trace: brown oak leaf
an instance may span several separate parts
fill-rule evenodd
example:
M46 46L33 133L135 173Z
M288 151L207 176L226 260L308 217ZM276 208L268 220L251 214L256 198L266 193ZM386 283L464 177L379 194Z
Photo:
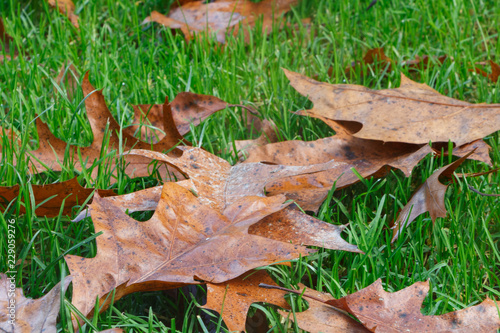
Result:
M454 99L440 94L429 86L412 81L402 74L400 87L395 89L373 90L362 86L342 84L333 85L319 82L296 73L285 70L286 75L295 89L314 103L314 108L307 112L329 119L350 123L354 129L351 134L356 137L364 139L379 140L386 142L400 142L418 144L424 144L430 142L446 142L451 141L458 146L480 139L500 129L500 104L473 104Z
M346 296L338 300L332 299L325 303L346 311L355 316L366 327L371 331L379 333L387 332L495 332L500 328L499 303L488 298L478 305L441 315L424 316L421 312L421 305L429 290L429 282L418 282L400 291L391 293L384 291L380 279L369 286L355 293Z
M248 163L232 166L226 161L199 148L180 147L184 152L181 157L171 157L160 153L149 151L133 150L129 154L138 154L147 156L173 165L189 177L190 183L185 182L199 198L203 202L222 212L224 208L241 198L248 196L264 196L264 189L269 182L279 183L281 179L294 175L307 174L325 170L331 170L342 164L334 161L303 166L272 165L261 163ZM271 215L260 222L251 229L253 233L278 240L317 246L354 252L361 252L356 246L346 242L339 236L344 227L329 224L289 208ZM130 200L124 199L123 209L146 210L139 207L154 204L154 200L148 200L146 205L139 201L138 204L132 204ZM294 228L294 233L288 232L289 228ZM120 200L117 196L116 200Z
M290 207L284 209L268 216L249 227L249 233L267 238L291 243L301 245L316 246L336 250L342 250L351 252L362 253L356 246L348 243L342 239L340 235L346 226L342 225L338 226L324 222ZM106 198L107 201L124 211L130 212L155 210L161 197L162 186L158 186L128 194ZM180 181L177 184L195 193L197 193L191 179ZM84 211L72 221L77 222L90 215L91 207L86 211ZM200 199L203 195L199 194Z
M248 227L268 215L281 210L288 205L284 196L264 197L248 196L237 199L220 213L198 198L190 191L174 183L167 183L163 187L160 201L152 218L145 222L139 222L126 215L122 210L105 199L96 196L92 205L91 213L96 232L104 232L97 240L97 256L93 258L83 258L71 255L65 257L67 263L73 277L73 304L85 315L90 314L97 296L106 306L111 301L105 296L115 288L114 301L135 291L172 289L187 284L196 284L202 282L221 283L234 278L254 268L296 258L313 252L304 247L248 234Z
M189 92L180 92L170 104L173 120L180 134L183 135L189 132L191 123L195 126L214 113L229 107L242 107L253 113L257 112L248 106L236 104L230 104L214 96L197 94ZM156 142L162 139L165 135L163 122L163 105L153 104L140 104L142 105L133 106L134 110L134 123L126 129L130 134L135 136L136 131L141 131L141 139L148 142Z
M106 165L115 175L117 171L115 163L119 156L117 152L120 146L120 126L113 117L106 105L102 91L95 90L89 81L87 72L82 83L83 92L86 97L85 102L88 117L94 138L92 144L87 147L69 146L69 155L74 164L74 168L80 172L83 168L92 168L92 175L96 177L99 171L98 165L103 165L107 159L112 160ZM37 117L36 122L39 139L39 149L29 152L33 166L37 172L42 172L47 169L58 171L62 169L67 143L53 135L48 126ZM155 144L146 143L125 132L121 132L122 140L122 145L125 149L138 148L162 151L168 151L180 143L186 143L178 132L172 117L170 106L167 100L163 106L164 114L164 129L166 136L159 142ZM152 171L151 160L134 156L125 156L125 172L129 175L137 177L148 176ZM160 173L174 177L183 177L174 170L162 168ZM102 147L106 137L105 128L108 127L109 142L106 147ZM79 158L81 154L83 161ZM176 153L175 149L172 154Z
M203 1L193 1L171 10L168 16L163 15L156 11L153 11L150 16L146 18L144 22L156 22L172 29L181 29L187 40L191 39L193 35L202 32L210 34L215 32L219 43L225 43L227 34L238 34L240 22L244 29L245 39L248 43L249 37L248 28L253 27L262 15L262 23L262 31L269 33L275 23L276 18L291 10L291 6L296 4L298 0L266 0L256 3L246 0L221 0L205 4Z

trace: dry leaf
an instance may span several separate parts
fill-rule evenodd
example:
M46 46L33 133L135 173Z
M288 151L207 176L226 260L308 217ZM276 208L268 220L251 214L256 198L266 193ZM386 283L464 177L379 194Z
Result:
M355 137L388 142L400 142L418 144L424 144L430 142L447 142L451 140L458 146L480 139L500 129L500 104L472 104L441 95L429 86L415 82L402 75L400 88L381 90L373 90L362 86L341 84L335 85L319 82L296 73L285 70L285 73L290 80L293 87L303 95L308 97L314 104L314 108L308 112L331 120L348 122L356 128L352 133Z
M33 332L56 333L56 320L60 310L61 288L64 293L72 279L71 277L65 277L62 288L60 283L56 284L52 290L44 296L35 300L25 298L23 292L22 288L15 288L15 278L12 280L8 279L6 274L0 274L0 331L7 333L28 333ZM14 326L10 321L12 320L11 314L15 314L15 322ZM12 304L12 300L15 300L14 309L8 309ZM12 297L10 293L14 294Z
M220 212L237 200L249 196L264 196L264 189L269 182L279 183L280 179L295 175L307 174L325 170L331 170L340 164L333 161L318 164L299 166L271 165L260 163L252 163L238 164L231 167L228 162L199 148L180 147L184 152L182 156L177 158L154 152L148 151L133 150L130 154L141 154L175 166L189 177L189 186L198 196L200 200ZM313 218L303 213L296 213L289 209L285 209L277 214L273 215L260 222L261 226L254 226L253 232L260 235L282 241L289 241L328 248L356 252L361 252L357 247L344 241L340 236L343 227L335 226ZM131 201L126 201L122 209L129 209ZM296 234L285 231L288 228L296 228ZM306 231L307 226L315 226L315 230Z
M282 316L296 322L299 327L304 330L311 333L329 332L356 333L366 333L370 331L347 315L339 311L334 307L325 303L327 301L332 299L331 295L323 293L307 288L303 296L307 297L309 308L305 311L292 313L279 310L278 311ZM305 288L305 286L299 283L299 289Z
M336 136L309 142L301 141L285 141L248 149L246 163L263 162L287 165L306 165L322 163L332 160L340 163L338 167L312 174L302 175L285 178L279 182L270 182L266 187L266 191L271 195L281 193L294 200L305 210L317 211L334 184L337 189L352 185L360 180L352 170L353 167L362 177L375 176L383 176L391 169L386 166L402 170L405 175L409 176L415 165L433 150L427 145L417 145L398 143L385 143L381 141L361 139L351 136L343 126L331 120L319 117L336 131ZM307 115L306 111L298 114Z
M87 147L69 146L69 155L76 170L80 171L84 168L90 168L96 161L105 162L101 159L103 152L102 144L105 137L104 129L108 126L110 135L109 142L104 152L111 161L107 166L113 174L117 173L115 161L118 156L117 151L121 145L118 135L120 127L108 109L101 91L96 91L89 81L87 72L82 83L83 95L88 96L85 100L87 114L94 137L91 145ZM52 134L47 125L37 118L36 123L39 136L39 149L29 152L32 157L31 162L37 172L42 172L47 169L60 171L66 148L68 144L62 140L57 138ZM181 142L186 143L178 132L172 118L170 107L167 100L164 105L164 128L167 135L159 143L151 144L141 141L126 133L122 133L123 142L122 146L126 149L136 148L151 149L162 151L168 151ZM128 175L137 177L148 176L151 172L151 160L134 156L125 156L126 167L125 171ZM172 169L162 168L159 172L176 178L183 177ZM95 178L99 171L99 167L93 167L92 174ZM84 160L79 160L79 150ZM175 149L172 154L176 154Z
M496 332L500 327L500 319L498 309L500 304L488 298L480 304L468 308L438 316L424 316L421 312L421 305L429 290L429 282L418 282L398 292L390 293L383 290L380 278L371 285L353 294L348 295L338 300L332 299L327 303L350 313L360 320L363 325L373 332L455 332Z
M428 211L433 222L439 217L445 217L447 211L445 207L444 198L448 186L441 183L438 178L442 177L451 178L455 170L467 159L468 155L465 155L456 161L435 171L415 192L409 201L401 211L397 219L392 226L393 232L392 243L396 240L401 232L401 230L409 225L416 217Z
M75 6L72 0L47 0L50 6L54 8L58 8L59 12L67 16L70 21L75 28L79 29L78 16L74 14Z
M237 200L251 195L264 196L264 189L268 183L290 176L313 173L320 171L329 170L342 165L343 163L328 161L324 163L299 166L272 165L261 163L245 163L232 166L226 161L199 148L191 147L178 147L184 153L179 157L169 156L158 152L135 149L128 154L143 156L170 164L176 167L183 173L188 175L194 186L196 192L202 202L209 204L216 210L221 211Z
M185 152L180 158L171 158L163 154L144 151L132 151L131 154L148 154L149 157L170 163L189 176L189 179L176 183L197 194L200 200L220 212L239 198L243 198L247 196L264 196L263 190L269 180L275 179L292 174L312 172L331 166L330 162L302 167L271 165L257 163L241 164L231 167L228 162L199 148L179 148ZM263 219L251 227L249 233L281 241L340 250L362 253L357 247L344 241L339 235L346 226L336 226L319 220L290 208L286 208ZM107 198L107 201L125 211L129 212L155 210L160 197L161 186L129 194ZM86 212L73 221L78 221L87 216Z
M34 211L37 216L56 217L60 212L64 215L70 215L74 206L79 205L83 205L88 198L93 195L94 189L81 187L76 177L70 180L58 183L45 185L31 185L33 191L34 203L36 207ZM2 211L14 200L18 199L19 195L19 185L7 187L0 187L0 206ZM99 190L100 196L112 196L116 194L111 190ZM20 206L20 214L26 214L26 203ZM20 198L25 199L24 196Z
M253 113L256 111L249 107L237 104L230 104L214 96L196 94L188 92L180 92L170 104L173 120L180 134L183 135L189 132L191 123L195 126L200 124L200 122L216 112L224 109L227 107L242 107ZM127 128L128 133L135 136L135 133L140 130L141 134L141 139L148 142L156 142L164 137L163 112L162 110L163 106L158 104L150 105L144 104L142 105L133 106L134 110L134 124Z
M244 30L245 40L248 42L249 37L248 32L248 27L254 27L260 16L263 16L262 27L262 31L270 33L277 18L290 10L292 6L296 4L298 0L266 0L256 3L246 0L221 0L211 3L203 3L203 1L194 1L187 3L180 7L175 8L166 16L154 11L146 18L144 22L156 22L172 29L181 29L188 41L194 36L192 35L202 32L210 34L215 32L219 43L225 43L226 39L226 34L233 33L235 36L238 32L240 22Z
M248 232L251 234L264 237L275 240L300 245L316 246L334 250L340 250L358 253L364 253L356 246L348 243L342 239L340 235L346 226L343 225L339 226L327 223L310 216L290 207L288 207L280 211L272 214L264 218L250 227ZM128 194L106 198L109 203L118 207L122 210L130 213L138 211L148 211L155 210L161 197L162 186L147 189ZM195 193L196 193L195 187L191 179L175 183ZM83 212L72 221L77 222L90 215L90 209ZM200 199L203 194L199 194Z
M171 289L187 284L196 284L202 282L221 283L234 278L254 268L275 263L281 260L289 260L312 252L304 247L248 234L248 227L270 214L280 210L287 206L285 196L265 197L246 196L225 207L222 214L205 204L190 191L174 183L168 183L163 186L162 194L155 213L151 219L145 222L139 222L129 217L118 207L113 205L104 198L97 196L91 206L91 212L96 232L102 231L103 235L97 238L97 256L93 258L83 258L75 256L66 256L65 258L73 277L73 303L84 315L90 313L98 296L104 304L104 296L116 288L115 301L127 294L137 291Z
M229 331L245 331L245 323L247 319L247 313L252 303L261 302L268 303L279 306L286 309L290 308L288 304L284 298L285 292L278 290L266 290L259 287L259 283L265 283L274 286L274 282L264 269L259 271L247 273L237 278L221 284L217 284L207 283L207 302L202 308L217 311L222 317L227 326ZM262 320L267 322L265 316Z

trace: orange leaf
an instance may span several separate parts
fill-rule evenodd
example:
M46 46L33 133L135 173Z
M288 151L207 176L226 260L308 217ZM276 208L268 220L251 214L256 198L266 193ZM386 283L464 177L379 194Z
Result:
M252 303L261 302L267 303L279 306L286 309L290 308L284 298L285 292L278 290L265 290L259 287L259 283L265 283L274 286L274 282L264 269L259 271L247 273L235 279L219 284L207 283L207 302L202 308L214 310L221 314L222 318L230 331L245 331L245 323L247 319L247 313ZM260 319L265 320L265 318Z

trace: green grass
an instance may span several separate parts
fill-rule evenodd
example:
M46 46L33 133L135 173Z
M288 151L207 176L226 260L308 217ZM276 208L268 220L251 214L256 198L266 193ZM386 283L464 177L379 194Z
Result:
M323 122L294 115L289 112L311 107L311 103L291 88L281 69L286 68L331 83L350 83L380 89L399 86L400 72L427 84L445 95L473 103L500 103L499 85L469 71L475 62L495 59L500 52L498 40L500 3L496 1L434 1L430 0L380 1L369 11L364 10L370 1L303 0L285 19L292 25L307 17L313 18L310 27L276 29L268 37L252 32L250 45L245 45L241 36L230 38L223 52L213 40L205 39L187 44L183 37L157 25L141 25L142 20L153 10L164 12L169 5L167 0L120 1L112 0L75 0L81 28L75 31L66 18L48 7L44 1L0 0L0 14L20 51L18 59L0 64L0 126L17 130L22 140L22 147L10 147L2 136L3 157L0 167L0 186L20 184L25 201L30 203L30 185L59 182L77 176L82 185L116 189L118 193L127 193L158 184L154 177L132 180L122 174L117 178L112 177L103 163L101 177L93 179L88 172L75 172L70 160L62 161L63 171L32 175L25 152L38 146L34 123L35 114L40 115L58 137L70 143L85 146L91 144L92 134L86 116L81 91L71 99L66 98L65 85L56 90L54 79L63 64L73 63L80 75L89 71L91 81L98 89L102 88L110 109L120 123L131 124L132 104L160 103L182 91L214 95L230 103L244 103L256 107L262 117L275 120L283 140L313 140L334 134ZM418 165L408 179L396 170L383 179L367 179L341 191L332 192L318 213L319 219L336 224L351 223L344 237L365 251L365 255L326 250L298 261L289 268L268 268L281 286L290 287L302 282L311 287L340 297L363 288L381 277L387 291L397 291L417 281L430 280L431 290L423 305L423 314L437 315L477 304L487 297L500 299L500 205L497 198L480 196L470 191L467 184L487 193L499 193L500 174L496 173L451 184L446 196L447 217L438 219L434 225L427 213L416 219L394 245L389 244L393 233L387 227L415 190L433 171L450 162L447 158L429 156ZM8 218L16 218L16 254L19 261L17 282L28 297L39 298L45 294L69 272L62 256L68 254L90 257L96 256L94 228L90 219L74 224L65 216L50 218L35 216L33 206L28 204L26 216L17 216L18 202L0 217L0 229L6 232ZM195 305L203 302L204 288L196 287L179 293L151 292L129 295L92 320L81 332L117 327L136 332L188 332L208 330L222 325L218 316L206 314ZM248 133L240 110L225 109L193 128L187 139L235 164L238 158L228 151L234 140L258 137L259 133ZM374 69L363 77L345 77L344 70L351 62L360 60L368 49L381 46L398 64L417 55L450 56L443 65L434 65L415 74L398 65L385 75ZM258 306L275 326L273 332L298 331L293 323L281 322L275 308ZM70 313L70 291L61 309L58 331L72 332ZM492 147L491 156L496 167L500 164L499 137L497 132L485 139ZM469 160L458 172L484 172L489 167ZM7 246L3 236L0 240L0 257L5 258ZM7 271L6 263L1 260L0 272ZM137 214L138 219L146 219L148 214Z

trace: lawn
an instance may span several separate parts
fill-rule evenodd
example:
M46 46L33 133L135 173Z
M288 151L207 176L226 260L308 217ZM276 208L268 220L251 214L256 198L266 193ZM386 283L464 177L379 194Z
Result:
M32 185L49 184L68 180L77 176L80 184L123 194L159 185L156 176L130 179L124 172L114 176L110 172L95 178L87 172L77 172L69 159L63 162L63 171L35 174L29 166L27 152L39 146L34 120L38 114L57 137L72 144L86 146L92 142L92 132L85 113L84 96L80 89L68 95L64 84L59 85L55 79L63 66L73 64L80 76L89 71L90 80L97 89L101 89L113 115L124 126L132 123L132 105L162 103L184 91L216 96L229 103L250 105L258 111L260 118L274 120L280 140L314 140L334 135L333 131L320 120L294 115L293 111L312 108L312 103L291 88L282 68L297 72L322 82L359 84L376 90L399 87L402 73L446 96L473 103L500 103L500 85L474 72L475 62L499 61L500 1L435 1L431 0L379 1L367 11L369 1L303 0L286 15L283 28L276 27L268 36L252 32L246 44L242 34L228 38L224 47L208 37L186 43L184 36L156 24L141 24L152 10L167 13L171 0L75 0L76 12L80 21L80 30L76 30L65 17L42 1L0 0L0 15L20 52L18 58L0 63L0 127L16 130L23 143L12 148L2 135L2 158L0 166L0 186L20 185L20 196L27 200L26 214L19 215L19 202L1 215L0 229L7 234L7 220L16 219L17 284L30 299L42 297L69 273L63 257L68 254L92 258L98 252L91 217L71 224L72 216L60 215L54 218L35 215L30 199ZM500 301L500 205L497 197L480 195L470 190L469 185L482 192L500 194L500 174L496 173L472 178L461 178L450 184L444 201L449 214L433 223L428 213L421 215L391 245L392 231L388 227L417 188L437 169L451 162L451 157L429 155L416 166L409 178L397 169L382 178L362 179L356 184L337 191L333 188L315 217L333 224L349 224L343 235L346 241L357 245L365 254L320 249L316 254L294 261L290 267L273 266L266 269L282 287L293 288L300 282L311 288L328 293L337 298L353 293L381 278L386 291L398 291L419 281L430 280L430 291L422 306L424 315L439 315L478 304L487 297ZM226 331L220 317L199 307L206 299L206 287L196 286L173 292L145 292L132 294L118 301L102 313L94 316L80 331L87 332L118 327L130 332L191 332ZM231 150L235 140L256 139L261 133L246 128L246 114L239 108L225 108L191 129L185 139L235 165L239 157ZM345 68L362 59L367 51L381 46L394 62L390 70L383 66L362 66L362 70L346 76ZM257 304L250 311L263 310L274 332L301 331L293 322L281 318L275 307ZM71 332L71 286L61 306L58 331ZM403 63L418 56L448 56L442 64L435 60L425 69L412 71ZM495 133L484 139L492 147L490 154L494 168L500 165L499 134ZM484 172L492 168L481 162L467 161L456 171L462 173ZM7 237L0 239L0 272L7 272ZM137 220L148 220L152 212L132 214ZM309 24L301 23L304 18L312 18Z

